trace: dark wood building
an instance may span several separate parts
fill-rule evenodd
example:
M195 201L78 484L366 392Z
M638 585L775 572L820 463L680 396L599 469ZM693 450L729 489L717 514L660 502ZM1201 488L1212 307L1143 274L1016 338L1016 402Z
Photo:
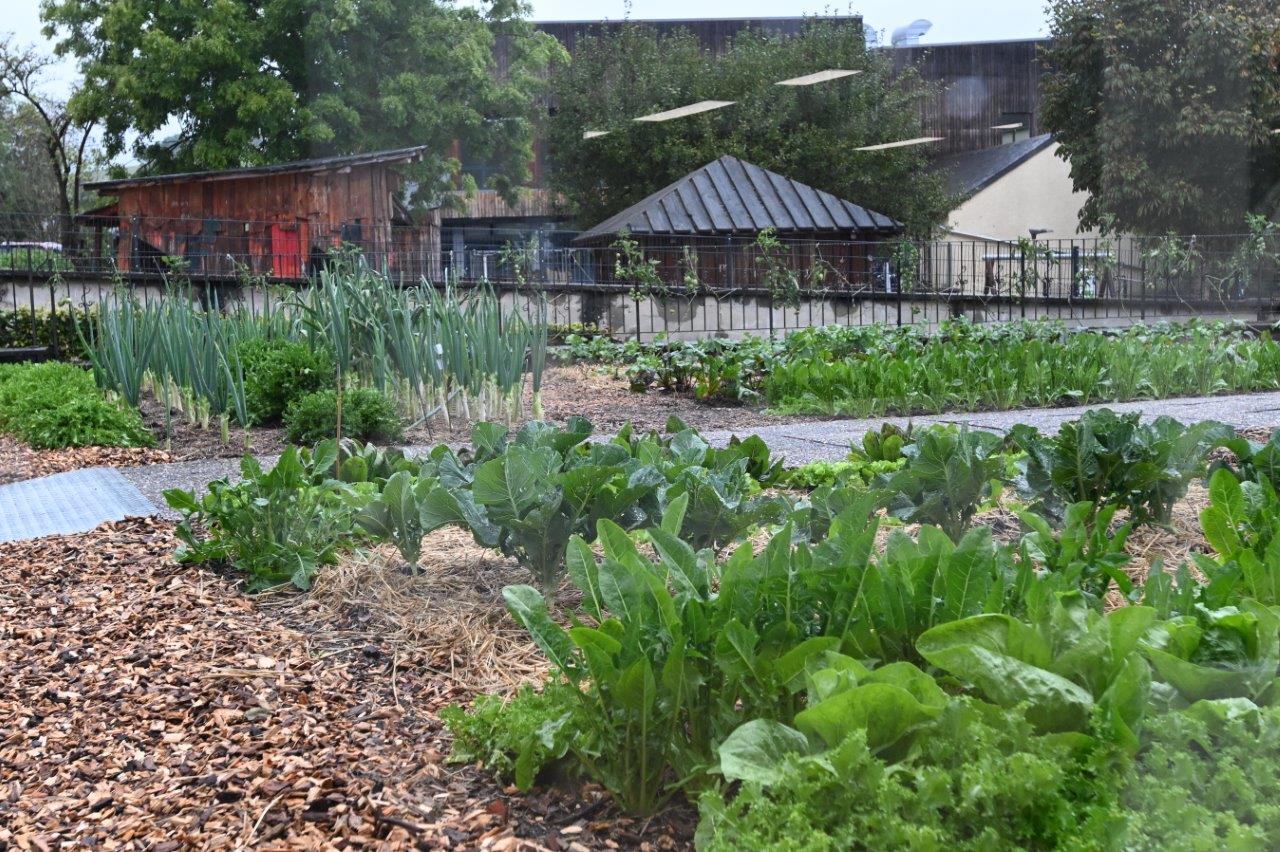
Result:
M937 86L937 93L920 104L925 135L945 137L930 150L940 155L980 150L1041 135L1041 76L1045 71L1040 54L1048 39L1023 40L943 44L884 48L891 53L895 69L899 71L914 67L926 81Z
M597 281L636 284L626 279L625 268L641 265L651 268L665 285L676 289L691 284L722 287L767 287L770 268L793 271L800 286L863 289L875 282L877 266L887 253L886 242L904 232L904 225L888 217L776 173L725 154L578 236L575 245L596 247L593 262ZM760 235L767 230L777 239L770 248L761 244ZM619 244L625 239L630 244L631 258Z
M162 272L176 262L191 275L219 276L246 273L285 279L302 278L321 264L330 250L344 245L358 247L372 265L403 278L437 277L440 247L438 210L415 222L403 203L404 181L400 168L421 159L424 148L414 148L300 161L259 167L139 177L86 184L87 188L117 200L80 217L97 229L96 238L101 245L106 232L114 232L116 266L123 272Z

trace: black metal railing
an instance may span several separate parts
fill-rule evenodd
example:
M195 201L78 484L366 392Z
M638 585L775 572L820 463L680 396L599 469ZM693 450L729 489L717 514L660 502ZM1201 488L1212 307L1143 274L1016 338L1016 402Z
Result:
M227 293L273 284L301 285L340 255L372 266L405 285L491 286L515 299L547 299L554 323L593 322L632 335L770 332L830 322L933 322L962 313L998 319L1051 315L1094 319L1265 314L1275 307L1280 276L1280 231L1273 226L1244 235L999 240L970 238L862 240L735 235L683 237L617 236L583 243L578 232L441 228L358 222L323 227L314 223L141 218L79 222L70 240L55 218L0 218L0 310L36 315L63 305L88 305L120 282L152 293L179 278Z

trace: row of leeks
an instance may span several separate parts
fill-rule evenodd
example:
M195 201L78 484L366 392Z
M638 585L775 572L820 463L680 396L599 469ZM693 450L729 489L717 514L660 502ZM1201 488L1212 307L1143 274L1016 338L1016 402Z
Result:
M437 414L447 422L504 419L512 423L522 415L524 379L527 373L532 391L532 416L542 418L541 384L547 361L547 329L545 301L527 305L525 312L503 310L500 298L489 288L464 289L428 286L401 288L367 266L357 266L322 272L316 285L298 293L295 306L308 335L330 334L338 367L394 399L411 422L428 422Z
M408 422L429 424L437 415L446 422L497 419L513 422L521 416L526 374L532 387L532 415L542 418L541 390L547 357L546 306L541 302L504 314L500 298L490 289L460 290L430 286L403 288L366 266L352 265L324 271L312 286L285 296L279 303L259 313L241 301L222 309L214 300L205 309L188 289L172 289L159 299L143 302L124 292L107 297L79 330L99 385L136 407L149 389L164 408L167 437L171 435L174 412L207 429L216 417L224 444L229 443L232 420L245 430L246 447L249 441L245 381L246 366L239 355L244 341L263 338L300 340L332 353L336 367L333 385L339 398L348 386L373 387L393 400Z
M172 436L172 418L175 412L206 429L216 417L223 445L229 444L232 418L244 431L246 448L249 443L249 416L245 386L245 370L239 352L244 340L283 336L287 328L281 316L257 316L240 306L228 311L202 308L187 292L174 291L159 299L143 303L127 294L116 293L101 303L79 332L89 356L97 384L137 408L144 390L150 390L162 407L167 441Z

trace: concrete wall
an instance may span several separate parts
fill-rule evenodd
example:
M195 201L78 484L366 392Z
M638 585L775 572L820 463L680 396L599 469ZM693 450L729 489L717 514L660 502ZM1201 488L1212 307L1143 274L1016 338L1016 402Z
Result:
M1059 145L1054 142L962 203L948 218L949 227L958 233L958 239L991 238L998 240L1013 240L1028 236L1030 228L1051 228L1050 239L1068 239L1074 237L1097 237L1097 232L1077 233L1078 216L1088 194L1073 191L1068 162L1055 156Z

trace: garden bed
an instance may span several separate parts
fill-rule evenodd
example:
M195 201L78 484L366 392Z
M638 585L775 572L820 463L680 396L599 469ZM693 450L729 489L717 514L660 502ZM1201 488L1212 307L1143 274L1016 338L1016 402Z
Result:
M591 788L515 798L481 772L443 763L450 746L435 711L470 696L470 686L448 673L434 653L356 622L328 622L285 598L258 605L221 577L173 564L172 526L143 519L103 526L83 535L0 545L0 586L6 590L0 612L0 716L9 721L0 749L0 846L54 848L71 841L165 850L271 844L281 847L390 844L394 848L595 849L607 843L671 848L686 845L692 823L680 812L652 821L622 818Z
M661 429L672 415L702 430L757 428L761 426L823 418L774 416L750 406L727 403L704 403L688 395L658 391L632 392L624 381L594 364L550 367L544 377L543 398L546 419L562 424L575 415L588 417L603 432L615 431L629 421L644 429ZM165 441L165 417L159 401L148 391L143 394L140 407L143 422L156 439L156 448L112 448L96 447L37 450L12 437L0 434L0 484L84 467L101 466L123 467L216 458L240 458L245 452L243 431L233 426L228 444L222 441L216 424L204 428L175 413L170 422L172 437ZM418 425L406 430L403 445L426 445L438 442L460 443L470 439L470 423L446 423L438 416L428 426ZM283 427L251 427L249 439L251 451L258 455L276 455L287 445ZM521 424L531 418L531 392L526 388Z
M1007 440L948 426L870 433L837 483L797 492L758 439L714 450L690 430L589 443L586 423L509 434L478 426L475 457L441 448L423 463L368 448L323 447L286 451L275 469L212 490L209 502L172 494L185 526L142 520L106 525L85 535L0 546L3 695L0 713L19 721L0 750L0 845L54 846L70 838L188 846L341 844L496 849L689 848L696 830L716 848L768 847L787 837L851 847L865 828L884 846L891 837L971 838L976 848L1041 838L1094 840L1112 829L1076 822L1105 810L1129 840L1180 836L1178 816L1154 801L1166 789L1214 811L1242 837L1280 836L1274 817L1250 823L1248 804L1205 802L1191 791L1239 765L1260 802L1275 792L1259 770L1280 747L1275 671L1280 662L1280 579L1232 576L1228 557L1246 559L1257 539L1233 540L1216 513L1240 511L1237 476L1262 487L1280 467L1280 440L1247 446L1221 424L1180 425L1096 411L1051 436L1018 426ZM1190 741L1223 736L1221 762L1178 769ZM1219 657L1191 657L1206 630L1251 632L1254 642L1202 645ZM989 656L957 657L956 630L978 630ZM597 524L584 521L574 497L591 480L589 505L612 500ZM190 548L183 560L233 566L235 574L173 564L179 538ZM985 677L988 657L1021 675ZM1249 758L1251 719L1263 731L1255 758ZM793 610L814 635L787 632ZM1221 464L1210 491L1202 480L1208 463ZM861 479L871 458L887 472ZM1230 667L1256 669L1259 686Z

